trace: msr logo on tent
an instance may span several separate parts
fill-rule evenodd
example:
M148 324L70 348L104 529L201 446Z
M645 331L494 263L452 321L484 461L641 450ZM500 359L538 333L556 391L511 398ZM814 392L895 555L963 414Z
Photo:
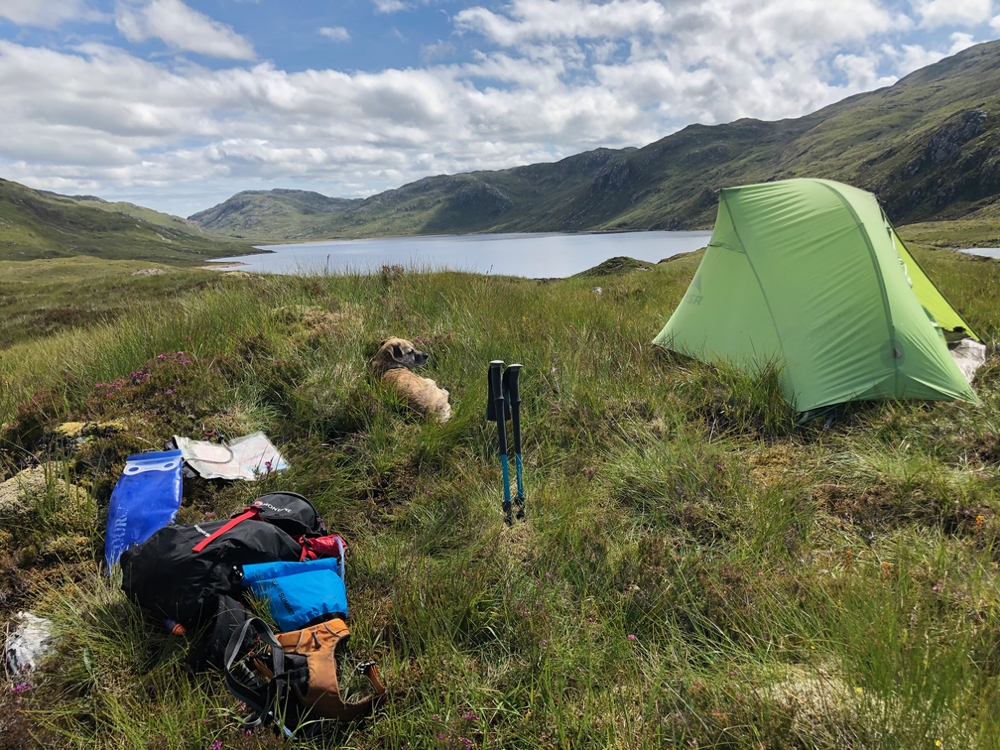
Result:
M685 297L685 301L689 304L695 305L699 305L703 299L703 295L697 295L688 293Z

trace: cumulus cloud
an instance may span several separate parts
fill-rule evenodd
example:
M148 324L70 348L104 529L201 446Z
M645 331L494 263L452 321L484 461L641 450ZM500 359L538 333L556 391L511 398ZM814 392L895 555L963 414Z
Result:
M104 15L87 7L83 0L47 0L43 2L36 0L0 0L0 17L16 24L54 28L67 21L78 20L105 20Z
M775 49L806 40L820 44L851 39L862 39L870 34L908 26L907 16L890 13L873 0L841 0L837 2L822 0L774 0L764 3L753 0L679 0L670 3L653 0L612 0L603 4L584 0L514 0L501 14L482 7L467 8L455 15L455 23L458 30L474 31L505 47L538 40L656 36L674 38L678 44L695 45L689 35L714 34L716 45L734 38L746 40L759 47Z
M350 35L346 28L342 27L323 27L319 29L319 33L324 36L335 42L345 42L350 40Z
M373 0L377 12L386 14L398 12L406 9L410 6L400 0Z
M498 168L555 159L598 146L644 145L692 122L717 123L748 116L769 119L798 116L857 92L878 87L973 43L973 29L917 43L903 36L933 17L929 0L909 17L882 0L511 0L508 4L470 7L452 16L453 29L463 37L460 46L444 40L421 47L422 67L353 72L330 70L285 71L268 62L213 69L170 58L152 62L110 45L91 43L60 51L0 41L0 159L6 176L53 189L118 195L130 190L133 200L188 213L205 207L207 185L216 192L209 202L246 187L298 186L336 195L364 195L431 174ZM251 42L177 0L138 0L118 5L116 23L129 40L162 39L175 48L239 60L253 57ZM351 35L341 26L317 29L333 42L349 41ZM401 0L375 0L375 9L402 10Z
M920 18L920 25L925 28L932 29L949 26L973 26L989 21L993 14L993 0L917 0L913 5Z
M248 39L238 34L229 26L221 23L186 5L180 0L151 0L139 4L122 2L117 5L115 21L117 28L128 41L135 43L153 38L160 39L174 49L193 52L213 57L242 60L251 60L255 58L254 48Z

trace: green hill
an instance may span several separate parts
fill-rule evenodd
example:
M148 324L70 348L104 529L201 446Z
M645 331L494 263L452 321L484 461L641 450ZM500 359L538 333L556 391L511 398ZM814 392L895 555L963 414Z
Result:
M191 225L208 227L237 238L252 237L261 233L280 235L286 238L295 238L297 234L308 233L317 227L310 223L316 217L326 218L332 214L338 214L359 203L362 199L329 198L316 192L297 190L276 189L267 191L242 191L223 203L189 217Z
M211 235L193 222L127 203L111 203L89 196L70 197L31 189L17 183L0 179L0 260L28 260L86 255L100 258L154 261L176 265L201 263L207 259L256 252L249 244Z
M773 122L745 119L717 126L693 125L640 149L591 151L556 162L496 171L431 177L358 201L337 200L299 190L242 193L217 206L189 217L202 226L235 237L274 240L470 232L621 230L700 228L713 223L719 187L800 176L833 178L876 192L896 224L962 218L995 219L1000 174L1000 41L979 45L909 75L892 86L849 98L804 117Z

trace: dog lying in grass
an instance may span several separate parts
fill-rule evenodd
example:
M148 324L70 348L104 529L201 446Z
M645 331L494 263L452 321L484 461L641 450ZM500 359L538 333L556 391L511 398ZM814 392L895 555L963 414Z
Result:
M373 373L385 383L390 384L405 396L411 408L422 414L432 414L442 423L450 420L451 412L448 391L437 386L434 380L421 377L412 372L414 368L423 365L428 360L428 354L417 350L410 341L391 336L382 343L372 362Z

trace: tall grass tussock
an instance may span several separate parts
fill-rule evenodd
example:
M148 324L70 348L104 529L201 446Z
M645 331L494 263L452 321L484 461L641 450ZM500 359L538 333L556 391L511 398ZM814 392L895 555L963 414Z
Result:
M866 403L802 425L782 396L780 365L748 373L678 357L648 345L678 302L700 258L696 255L639 272L547 282L443 272L300 277L202 278L103 320L33 338L15 337L0 353L0 481L36 476L36 489L0 506L0 611L6 621L24 609L51 619L60 640L30 684L13 674L0 695L0 727L5 748L278 748L288 741L264 729L247 734L237 728L240 709L215 674L191 670L186 639L170 635L126 600L101 565L108 497L129 453L160 449L172 435L224 440L263 429L292 465L251 485L186 480L179 523L230 514L259 493L286 488L308 496L349 544L348 585L355 657L377 657L392 695L374 718L355 726L313 728L297 746L453 750L487 748L1000 748L1000 621L997 468L1000 457L1000 371L994 353L1000 322L995 301L1000 265L924 249L919 260L991 347L976 383L982 403ZM502 521L495 426L484 421L487 361L521 362L528 519L508 529ZM419 417L367 373L367 361L389 334L409 338L432 356L425 373L451 392L454 418L444 426Z

